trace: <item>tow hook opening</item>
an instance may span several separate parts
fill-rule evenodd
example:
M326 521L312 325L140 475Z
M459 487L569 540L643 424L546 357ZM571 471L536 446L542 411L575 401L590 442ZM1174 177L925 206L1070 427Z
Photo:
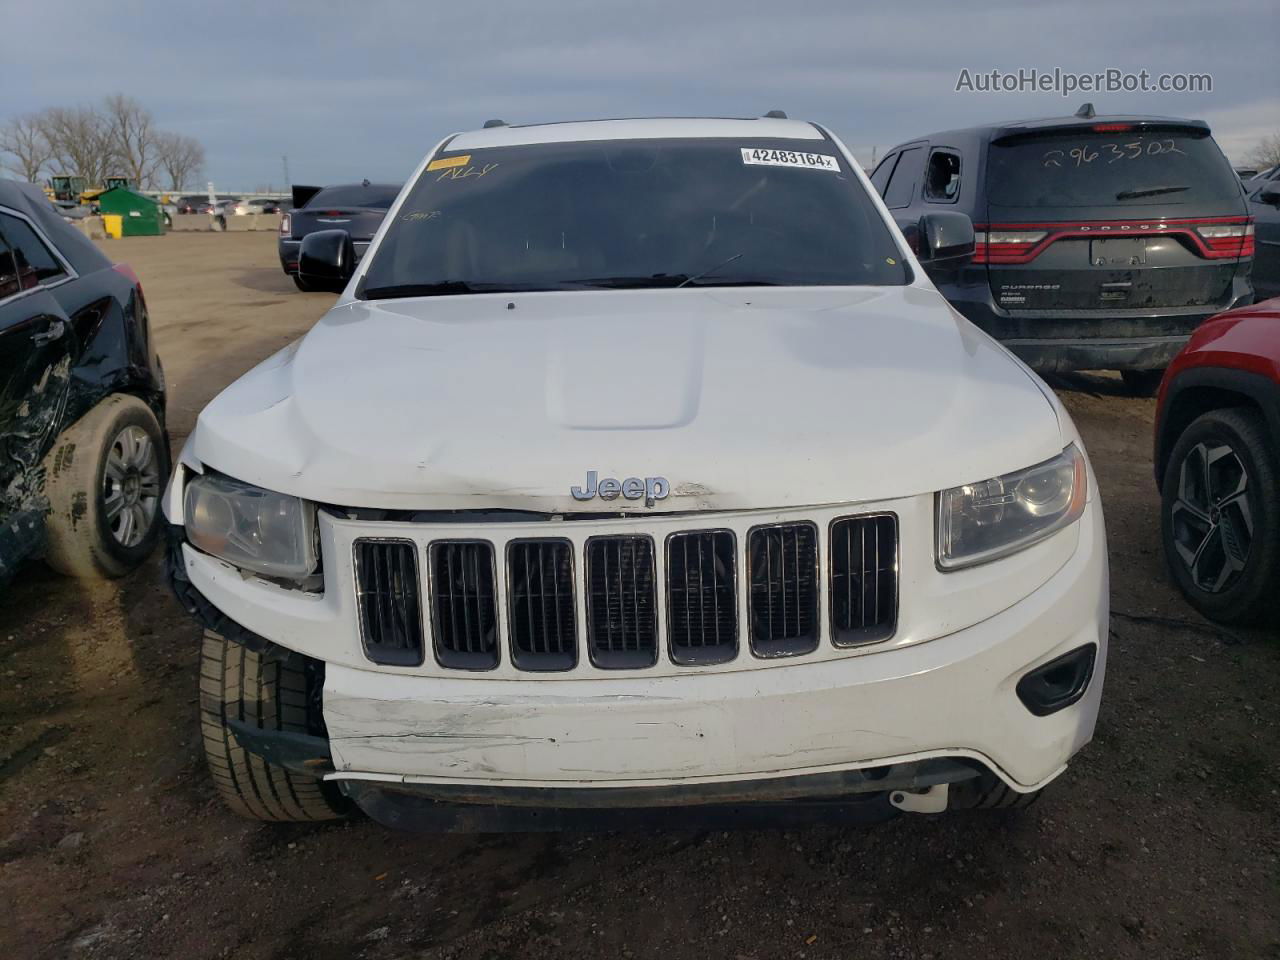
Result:
M918 813L941 813L947 810L949 799L949 783L940 783L918 791L895 790L890 792L889 801L892 806L905 812Z
M1018 697L1030 712L1037 716L1047 716L1076 703L1083 695L1091 680L1098 646L1091 643L1064 654L1030 671L1019 680L1016 689Z

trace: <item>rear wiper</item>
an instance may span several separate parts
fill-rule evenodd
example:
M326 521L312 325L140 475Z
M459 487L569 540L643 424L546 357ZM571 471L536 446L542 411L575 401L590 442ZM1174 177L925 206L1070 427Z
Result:
M359 294L365 299L389 299L413 297L442 296L483 293L518 292L551 289L544 286L532 287L523 287L518 285L471 281L447 280L427 283L411 283L366 287Z
M1142 189L1124 190L1117 193L1114 199L1121 200L1186 191L1191 187L1183 185L1172 185L1168 186L1160 186Z

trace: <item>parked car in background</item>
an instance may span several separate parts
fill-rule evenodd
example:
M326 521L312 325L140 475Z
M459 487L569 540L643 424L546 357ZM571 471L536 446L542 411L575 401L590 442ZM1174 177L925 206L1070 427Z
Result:
M239 202L239 198L216 198L214 202L210 203L207 199L199 205L197 213L227 216L233 215L234 206Z
M1275 168L1264 178L1246 185L1250 215L1254 218L1256 244L1252 280L1258 299L1268 299L1280 296L1280 168Z
M145 301L138 279L126 265L114 265L85 236L66 224L37 187L0 179L0 584L28 557L42 555L56 571L75 576L118 576L140 564L157 540L160 495L168 472L164 378L150 333Z
M1238 180L1204 122L1149 116L1096 116L1087 104L1075 116L998 124L933 134L894 147L877 166L871 178L911 242L916 242L921 215L947 209L969 215L977 231L977 251L972 261L927 266L933 280L955 308L1038 370L1116 369L1135 392L1153 393L1164 367L1205 317L1254 299L1249 277L1254 251L1254 226Z
M1280 616L1280 298L1220 314L1202 324L1167 369L1160 389L1155 429L1155 478L1161 493L1161 530L1170 574L1189 601L1208 618L1228 623L1249 623Z
M182 214L193 214L201 212L201 207L207 204L208 200L207 196L187 195L179 198L177 202L178 212Z
M228 387L200 413L164 499L173 542L168 569L179 599L204 627L201 716L213 787L240 814L265 820L332 819L356 804L383 823L444 829L555 828L573 820L631 826L675 806L706 824L735 817L860 816L1027 805L1093 736L1108 644L1108 562L1101 501L1078 431L1052 391L946 305L919 265L973 254L972 225L949 210L925 216L916 257L886 214L847 148L824 128L774 115L758 119L661 119L518 126L493 125L446 139L424 162L360 264L342 227L309 232L300 244L303 280L340 296L311 332ZM303 211L360 208L315 197Z
M273 198L254 198L240 200L234 204L232 211L235 215L240 216L253 214L274 213L279 211L279 202Z
M279 228L278 253L283 271L292 277L299 290L308 290L307 282L298 276L298 252L303 239L310 233L322 230L341 229L351 237L356 260L362 257L389 208L400 191L400 185L376 184L364 179L361 183L336 185L325 187L293 186L292 209L283 216Z

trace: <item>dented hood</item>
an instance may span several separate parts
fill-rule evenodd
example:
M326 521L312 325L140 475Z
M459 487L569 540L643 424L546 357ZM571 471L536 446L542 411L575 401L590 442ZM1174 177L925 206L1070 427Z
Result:
M201 413L190 449L201 462L230 476L271 489L338 505L415 509L505 508L544 511L644 510L643 501L576 501L569 492L593 470L602 478L666 477L672 494L651 510L766 508L885 499L928 492L1007 472L1053 456L1064 445L1056 413L1027 370L952 311L935 291L920 287L610 291L458 296L339 304L305 336L227 388Z

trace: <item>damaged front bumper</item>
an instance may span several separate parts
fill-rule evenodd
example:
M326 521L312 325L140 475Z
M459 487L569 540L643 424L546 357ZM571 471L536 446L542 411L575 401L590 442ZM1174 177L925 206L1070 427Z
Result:
M680 810L709 822L780 822L887 815L899 809L929 809L922 797L965 789L996 780L1019 794L1035 791L1061 773L1068 760L1092 738L1105 672L1108 614L1107 564L1101 510L1087 508L1071 558L1038 589L982 622L926 642L845 659L688 675L609 677L590 681L397 674L331 662L323 664L322 736L287 741L256 729L232 730L246 749L285 766L333 781L373 817L389 825L445 830L561 829L570 824L606 829L652 822ZM185 606L210 628L261 651L298 656L235 624L198 592L189 579L177 536L169 569ZM1080 653L1080 693L1041 715L1026 701L1027 677Z

